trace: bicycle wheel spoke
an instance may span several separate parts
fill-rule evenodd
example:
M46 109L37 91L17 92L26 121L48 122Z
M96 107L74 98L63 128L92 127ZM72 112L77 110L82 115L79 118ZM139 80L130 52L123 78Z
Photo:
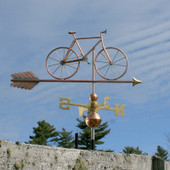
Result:
M49 59L59 62L60 62L60 61L51 57L49 57Z
M55 51L55 52L59 58L61 62L61 60L62 60L60 56L56 50Z
M122 74L119 69L115 66L113 64L113 66L118 73L121 74Z
M68 66L66 63L67 66L72 68L77 69L77 68L69 64Z
M60 78L62 78L63 66L61 68L60 74Z
M110 62L99 61L95 61L98 62L104 63L108 63Z
M115 63L124 59L126 59L124 57L115 61L113 62Z
M60 64L61 63L58 63L54 64L48 65L48 67L52 67Z
M117 51L112 61L112 63L115 59L119 51L117 49Z
M101 55L107 60L108 60L107 58L104 54L103 55L101 51Z
M108 66L110 64L105 64L107 65L103 66L97 70L99 70L102 69Z
M71 60L79 59L75 56L71 56L69 59L69 60L68 59L68 57L66 61L73 61Z
M68 70L64 64L64 67L69 76L71 75L69 71Z
M73 53L73 51L71 51L71 54L70 52L67 58L68 60L69 58Z
M52 74L54 74L61 66L60 64L54 71Z
M108 48L107 51L109 54L110 60L111 58L111 52Z
M65 56L65 47L63 50L63 59Z
M113 80L114 78L114 72L112 66L111 68L111 72Z
M126 65L120 64L115 64L113 65L124 67L126 67Z
M107 73L111 65L110 64L106 71L104 76L106 76Z

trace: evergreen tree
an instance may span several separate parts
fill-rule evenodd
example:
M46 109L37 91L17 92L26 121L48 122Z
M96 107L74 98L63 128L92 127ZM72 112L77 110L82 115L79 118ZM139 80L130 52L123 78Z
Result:
M57 137L59 133L56 130L53 125L51 125L43 120L44 121L38 121L38 123L37 121L38 127L33 127L33 133L35 134L34 136L30 136L30 139L28 143L32 144L45 145L50 145L48 144L52 142L52 138Z
M86 116L84 115L82 118L82 119L77 118L78 123L77 126L77 127L81 129L81 131L79 135L79 142L78 142L80 146L81 149L91 149L91 128L86 125L85 120ZM104 122L104 123L99 126L100 127L95 128L95 148L97 144L98 145L105 143L104 142L100 140L105 137L110 131L112 129L107 129L108 127L108 122Z
M68 132L67 132L65 128L64 129L63 127L61 132L59 132L59 136L57 138L56 142L58 142L58 146L60 147L69 148L73 148L74 146L74 137L72 135L72 131ZM55 141L54 139L53 141Z
M162 147L158 145L157 148L157 153L156 151L155 156L157 156L165 160L167 160L168 156L168 151L166 150Z
M127 146L123 149L123 153L128 154L142 154L147 155L147 153L143 153L139 148L140 147L133 148L135 147L130 146Z

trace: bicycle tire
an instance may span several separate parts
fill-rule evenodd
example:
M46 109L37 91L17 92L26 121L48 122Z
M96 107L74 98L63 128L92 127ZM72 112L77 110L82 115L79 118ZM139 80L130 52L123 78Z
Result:
M128 66L128 59L125 53L121 50L115 47L106 47L106 51L107 51L112 62L112 64L111 65L105 53L104 49L103 49L99 51L95 58L95 68L98 74L103 78L107 80L116 80L120 78L126 73Z
M80 61L73 62L69 63L66 63L62 62L68 50L70 50L69 54L66 60L67 61L76 59L80 59L79 58L76 52L71 49L70 49L67 47L60 47L53 49L48 55L46 59L46 68L48 73L54 78L59 79L64 79L62 80L68 79L72 77L76 74L78 70L80 65Z

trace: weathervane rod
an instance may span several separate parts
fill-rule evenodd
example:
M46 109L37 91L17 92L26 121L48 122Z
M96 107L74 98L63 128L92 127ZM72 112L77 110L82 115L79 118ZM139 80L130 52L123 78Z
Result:
M96 93L95 92L95 82L94 84L95 78L95 72L94 68L95 70L94 65L94 59L95 53L95 49L93 49L92 54L92 94Z
M94 84L95 78L95 72L94 63L95 51L95 47L92 52L92 95L96 94L95 93L95 82ZM93 127L91 127L91 150L94 150L95 148L95 128Z

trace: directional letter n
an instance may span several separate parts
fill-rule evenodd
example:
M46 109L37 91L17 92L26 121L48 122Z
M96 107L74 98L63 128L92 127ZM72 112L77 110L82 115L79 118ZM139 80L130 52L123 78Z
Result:
M124 114L124 108L125 108L125 105L122 105L119 107L119 104L114 104L115 107L115 114L117 117L120 114L120 116L123 116L123 117L126 115ZM121 113L121 114L120 113Z

